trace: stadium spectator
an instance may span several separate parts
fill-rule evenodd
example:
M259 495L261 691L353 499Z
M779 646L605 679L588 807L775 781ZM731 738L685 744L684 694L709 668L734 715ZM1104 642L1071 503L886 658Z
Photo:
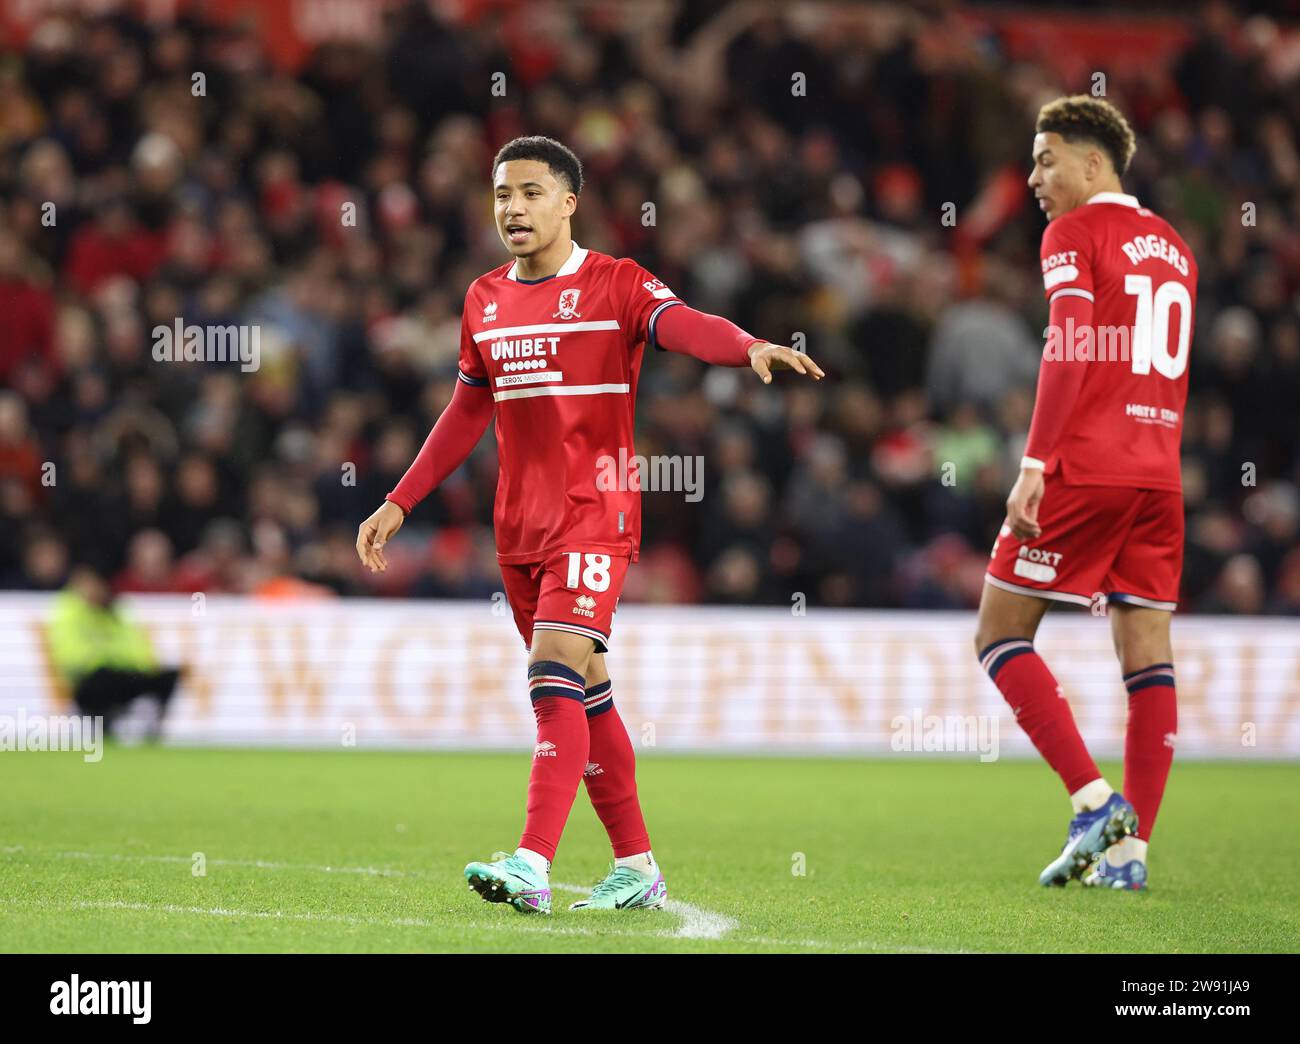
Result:
M1082 86L1044 47L1026 57L994 9L942 4L934 13L885 5L823 4L815 20L727 5L613 6L599 18L582 5L410 5L395 5L376 39L321 43L298 68L281 64L248 27L216 28L202 6L176 19L38 11L0 112L0 522L15 536L0 549L0 575L8 588L57 590L73 562L89 562L130 589L480 598L500 588L489 531L496 472L491 439L413 515L391 571L374 577L347 560L354 530L411 457L454 387L460 297L471 278L503 261L487 217L488 159L499 142L528 130L560 136L595 171L574 232L584 246L639 259L690 302L776 336L801 334L832 377L816 394L789 383L761 396L688 360L653 354L642 371L637 451L704 459L702 500L667 491L644 495L647 542L627 598L789 603L795 591L834 605L973 607L1025 435L1045 319L1036 273L1042 221L1024 188L1027 131L1042 99ZM1188 539L1182 611L1297 612L1294 555L1300 458L1300 286L1298 73L1286 56L1294 33L1213 3L1202 18L1172 16L1169 60L1113 64L1107 94L1133 118L1140 143L1127 188L1175 223L1202 263L1184 442ZM156 361L152 330L175 322L259 328L261 366ZM505 98L488 92L493 70L511 71ZM791 71L807 73L807 96L791 94ZM206 94L191 92L191 69L206 70Z

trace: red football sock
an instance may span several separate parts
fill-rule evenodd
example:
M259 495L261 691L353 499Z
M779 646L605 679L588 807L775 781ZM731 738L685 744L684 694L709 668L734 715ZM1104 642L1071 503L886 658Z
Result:
M532 665L528 671L531 698L538 728L528 791L526 823L519 845L553 859L588 759L589 739L584 706L585 690L583 676L559 662L542 661Z
M629 735L613 703L612 683L608 680L586 690L586 711L590 740L590 747L584 779L591 802L608 833L616 859L650 851L650 843L639 801L635 776L635 754Z
M980 661L1010 705L1017 720L1040 753L1062 780L1070 795L1101 776L1082 739L1069 706L1056 680L1028 639L1012 638L993 643L980 653Z
M1148 842L1160 805L1173 758L1177 724L1176 691L1172 664L1160 663L1125 676L1129 711L1125 745L1123 796L1134 806L1138 818L1137 838Z

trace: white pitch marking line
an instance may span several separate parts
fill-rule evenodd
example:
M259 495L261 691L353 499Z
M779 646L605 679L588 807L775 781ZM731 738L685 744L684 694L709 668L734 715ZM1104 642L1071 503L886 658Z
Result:
M113 900L109 901L77 901L62 908L81 910L112 910L249 919L327 923L368 927L442 929L446 924L413 918L376 918L306 912L245 910L220 907L209 908L171 904L151 904ZM466 926L481 930L591 936L599 934L587 928L524 923L509 924L480 923ZM44 904L4 901L4 906L48 909ZM607 935L643 935L647 933L612 931Z
M337 924L364 927L443 929L446 924L414 918L375 918L307 912L259 911L216 907L210 908L172 904L153 904L111 900L107 901L80 901L64 905L62 909L79 910L125 911L228 918ZM576 926L554 926L511 919L509 923L494 924L483 922L465 926L477 930L550 935L659 938L672 938L676 933L611 930L599 932ZM787 940L762 937L733 937L732 942L769 946L787 950L793 947L836 951L869 950L876 952L943 953L965 953L978 951L929 949L914 947L887 947L865 942L843 946L819 940ZM8 908L49 909L44 903L3 900L0 905Z
M425 871L408 871L371 867L341 867L256 860L207 859L205 865L260 869L295 870L328 873L340 873L387 877L414 877L431 876ZM193 857L63 851L51 853L32 852L39 857L54 857L92 860L97 859L126 862L147 862L193 864ZM26 852L22 846L0 846L0 853L8 854Z
M442 929L446 924L415 918L378 918L308 912L247 910L221 907L207 907L143 903L118 900L78 901L65 905L63 909L78 910L125 911L211 917L336 924L363 927ZM469 926L476 930L534 933L550 935L670 938L676 934L657 931L613 930L598 932L593 929L574 926L556 926L514 920L503 924L479 923ZM824 947L828 944L815 941L787 943L769 939L745 940L775 946L787 945ZM38 902L4 901L0 905L9 907L50 909Z
M666 903L666 910L682 918L682 926L673 934L680 938L718 940L738 926L738 921L725 915L706 910L682 901L670 899Z
M725 915L711 912L682 901L670 899L665 903L665 912L675 915L681 919L681 924L675 931L659 933L671 937L693 939L721 939L724 934L736 928L739 923ZM589 888L558 882L552 882L551 888L584 895L590 892Z
M714 913L679 900L669 899L664 909L680 918L681 924L674 932L658 933L680 938L718 939L738 926L735 920L722 914ZM241 860L209 859L205 865L260 869L295 870L313 872L355 874L390 877L429 877L428 872L396 870L372 867L344 867L289 863L260 860ZM62 851L53 854L61 858L151 863L193 864L193 857L159 855L142 855L77 851ZM554 882L552 888L587 895L589 889L574 885ZM0 852L21 853L25 851L22 846L5 846Z
M670 899L666 905L666 912L677 916L681 922L677 930L636 933L688 939L717 939L737 927L737 922L730 917L704 910L686 902ZM206 865L261 869L277 869L329 873L342 873L392 877L429 877L428 872L395 870L371 867L344 867L289 863L261 860L240 860L208 859ZM60 858L150 863L193 864L192 857L160 855L144 855L74 851L61 851L54 853L32 853L39 855L52 854ZM552 888L587 895L589 889L574 885L554 882ZM26 851L22 846L5 846L0 853L22 853Z
M605 934L684 939L720 940L739 925L733 918L697 907L681 900L669 899L664 910L680 918L682 923L674 931L611 931L599 933L584 928L535 926L524 924L501 925L477 924L473 926L496 930L529 931L582 935ZM413 919L384 920L320 914L246 911L108 902L96 904L80 903L77 908L124 909L253 918L311 920L373 926L442 928L446 925ZM391 877L432 877L428 871L408 871L369 867L342 867L257 860L234 860L210 859L207 865L264 869L279 869L329 873L345 873ZM869 943L839 945L820 940L797 940L733 936L730 941L759 945L821 949L880 949L885 952L945 953L975 951L950 951L911 947L877 947ZM63 851L52 853L32 852L39 857L55 856L63 858L193 864L190 857ZM553 881L553 889L588 895L589 888ZM0 846L0 854L16 854L28 852L22 845Z

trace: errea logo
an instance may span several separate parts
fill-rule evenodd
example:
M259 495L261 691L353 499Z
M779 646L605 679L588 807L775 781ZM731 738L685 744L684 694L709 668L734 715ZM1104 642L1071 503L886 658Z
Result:
M485 325L486 324L496 320L497 316L498 303L494 301L489 303L484 307L482 321Z
M584 594L578 596L575 600L575 607L572 614L594 618L594 609L597 603L593 597Z
M545 757L557 757L556 745L549 741L542 741L535 745L534 758Z

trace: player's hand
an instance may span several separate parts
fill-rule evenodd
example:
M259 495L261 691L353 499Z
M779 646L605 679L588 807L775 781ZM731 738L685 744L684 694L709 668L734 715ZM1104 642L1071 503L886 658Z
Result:
M362 523L359 529L356 548L362 564L373 572L386 570L387 564L383 549L388 540L399 530L404 521L405 515L401 508L393 502L385 500L381 507Z
M1035 539L1041 535L1041 528L1037 522L1038 512L1044 489L1043 468L1026 468L1021 470L1007 500L1007 518L1014 535L1021 540Z
M750 346L748 352L752 368L766 384L771 382L773 370L793 370L799 373L812 376L816 380L821 380L825 375L819 366L807 355L785 346L759 341Z

